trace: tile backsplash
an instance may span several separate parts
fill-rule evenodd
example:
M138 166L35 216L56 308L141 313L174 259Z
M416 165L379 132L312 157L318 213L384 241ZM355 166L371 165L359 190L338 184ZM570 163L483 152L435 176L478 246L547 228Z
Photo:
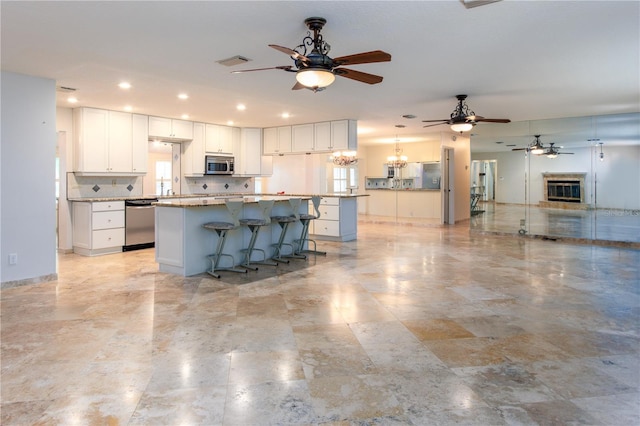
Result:
M182 180L181 190L183 195L204 194L239 193L255 193L254 177L208 176L203 176L201 177L183 177Z
M133 196L142 196L143 192L142 185L142 177L127 177L119 176L109 177L99 176L95 177L85 176L78 176L71 172L67 174L67 198L71 199L78 198L112 197Z

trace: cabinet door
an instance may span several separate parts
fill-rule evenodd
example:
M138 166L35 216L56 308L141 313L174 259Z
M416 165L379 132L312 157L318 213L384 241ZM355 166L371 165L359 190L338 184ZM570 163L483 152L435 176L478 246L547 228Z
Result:
M193 123L193 139L189 142L182 143L182 168L184 176L202 176L204 173L205 151L205 124L201 123Z
M221 136L221 131L220 126L212 124L206 124L205 131L205 151L208 153L219 153L221 148L220 140Z
M115 172L132 173L132 115L129 113L109 111L109 172Z
M189 121L179 120L172 120L171 124L172 126L172 137L178 139L189 140L193 140L193 122Z
M108 111L104 110L89 108L80 108L74 110L75 144L75 171L82 172L88 172L107 173L109 168L108 161L108 152L109 118Z
M303 125L295 125L291 127L292 143L292 153L306 153L315 151L314 138L314 128L313 124L305 124Z
M315 147L316 151L332 151L331 134L331 122L323 122L319 123L314 123L314 135Z
M331 134L332 150L357 150L357 135L356 122L352 120L331 121Z
M148 116L135 114L132 117L132 133L133 137L132 144L132 171L135 173L145 174L147 172L148 164Z
M170 138L172 133L172 120L167 118L149 116L149 137Z
M219 152L222 153L233 154L233 128L226 126L219 126Z
M292 153L292 139L291 126L284 126L282 127L278 127L278 149L280 154L287 153Z
M236 164L238 164L238 159L240 166L237 171L243 175L261 175L261 163L262 155L261 148L262 138L261 129L257 128L243 128L242 131L239 157L236 157Z
M276 155L279 153L278 140L278 128L264 128L263 131L263 155Z

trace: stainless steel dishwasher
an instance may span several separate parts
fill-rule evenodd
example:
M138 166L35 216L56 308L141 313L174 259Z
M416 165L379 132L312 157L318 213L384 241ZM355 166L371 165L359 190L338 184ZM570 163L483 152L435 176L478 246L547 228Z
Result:
M129 200L125 201L125 246L123 246L123 251L127 251L146 248L154 247L155 239L155 207L152 203L156 202L158 199L146 199L142 200Z

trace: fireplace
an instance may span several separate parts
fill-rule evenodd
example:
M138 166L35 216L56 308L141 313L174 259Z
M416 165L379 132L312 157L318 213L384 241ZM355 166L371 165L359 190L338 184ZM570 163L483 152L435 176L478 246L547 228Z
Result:
M586 208L585 199L585 181L586 173L543 173L543 191L544 201L540 203L541 206L546 207L573 208Z

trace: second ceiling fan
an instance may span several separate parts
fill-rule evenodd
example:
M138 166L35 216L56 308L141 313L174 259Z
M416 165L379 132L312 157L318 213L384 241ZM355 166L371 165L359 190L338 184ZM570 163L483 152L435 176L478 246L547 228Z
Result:
M351 65L382 62L387 62L391 60L391 54L378 50L333 58L328 56L330 45L324 41L321 30L326 23L326 19L319 17L311 17L304 20L310 32L303 39L301 44L292 49L274 44L268 45L271 47L290 56L294 62L295 66L282 66L234 71L233 73L237 73L275 69L296 73L297 83L293 86L292 90L307 88L315 92L323 89L333 83L335 75L370 84L376 84L382 81L384 77L341 67L345 65Z
M424 127L430 127L445 124L450 125L452 130L460 133L471 130L478 122L509 123L511 119L492 119L476 115L472 110L470 110L465 101L468 96L464 94L456 95L459 103L450 115L450 118L437 120L422 120L426 123L436 123L434 124L425 125Z

